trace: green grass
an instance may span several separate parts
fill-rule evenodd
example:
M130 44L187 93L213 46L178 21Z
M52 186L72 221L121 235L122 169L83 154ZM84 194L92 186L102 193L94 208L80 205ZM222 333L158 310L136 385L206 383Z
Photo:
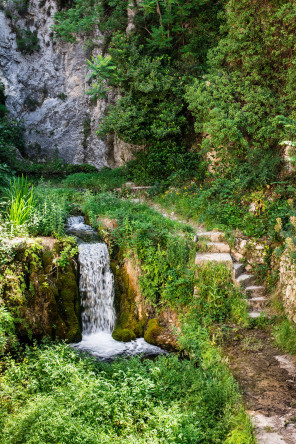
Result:
M200 351L198 359L182 360L173 355L158 358L154 361L137 358L126 360L122 359L111 364L104 364L83 356L64 344L49 344L27 348L20 362L11 359L6 362L7 370L1 377L0 416L1 435L0 442L4 444L20 442L25 443L114 443L194 443L214 444L234 441L226 441L228 435L240 433L243 438L235 443L253 443L250 425L243 412L237 386L229 371L221 360L220 355L211 348L205 334L200 334L198 339Z
M291 354L296 355L296 327L294 323L290 321L286 318L281 319L279 323L273 327L273 334L275 341L276 345L280 347L284 351Z
M91 189L95 191L99 191L103 192L119 188L128 180L127 173L125 168L117 168L112 170L107 168L103 168L100 172L92 173L83 173L83 172L72 174L65 178L62 182L62 186L66 187L82 189Z

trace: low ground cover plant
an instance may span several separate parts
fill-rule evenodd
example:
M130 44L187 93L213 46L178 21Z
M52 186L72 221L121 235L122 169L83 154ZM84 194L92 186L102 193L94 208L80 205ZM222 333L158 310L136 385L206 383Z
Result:
M5 443L21 442L28 443L43 443L50 442L77 443L81 442L98 443L165 443L233 443L250 444L254 442L251 432L251 426L243 412L237 386L217 351L213 350L209 343L206 333L200 331L192 337L187 330L187 343L194 343L195 356L188 360L181 360L175 355L160 357L154 361L137 358L126 360L122 359L110 364L100 363L86 356L81 356L67 345L48 343L40 346L28 347L18 360L7 358L5 363L7 370L1 377L1 435L0 442ZM232 441L233 436L240 437L237 441Z
M293 197L296 190L289 181L255 189L243 189L239 178L230 179L224 178L217 178L213 181L198 184L194 180L184 185L180 188L170 188L152 198L166 208L174 210L189 219L193 219L205 224L209 228L219 228L225 231L238 229L247 236L258 238L267 236L273 240L278 238L274 228L277 222L277 218L281 218L286 229L290 225L289 218L294 215L293 202Z

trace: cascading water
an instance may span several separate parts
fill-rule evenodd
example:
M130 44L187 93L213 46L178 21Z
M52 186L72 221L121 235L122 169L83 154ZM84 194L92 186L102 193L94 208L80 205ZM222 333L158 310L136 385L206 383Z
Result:
M83 309L82 316L83 333L89 334L101 331L111 333L113 329L115 320L114 301L114 282L113 275L110 269L110 264L108 250L106 244L99 243L93 244L80 244L79 249L80 275L80 287L81 301Z
M119 355L152 354L158 354L165 352L158 347L149 344L142 338L127 343L115 341L112 337L112 331L114 327L115 320L114 299L114 278L111 270L108 249L106 244L98 242L97 236L91 226L85 224L82 216L70 217L67 224L67 232L77 237L79 252L80 274L80 288L82 311L82 341L74 345L77 349L87 351L91 353L102 360L107 360Z

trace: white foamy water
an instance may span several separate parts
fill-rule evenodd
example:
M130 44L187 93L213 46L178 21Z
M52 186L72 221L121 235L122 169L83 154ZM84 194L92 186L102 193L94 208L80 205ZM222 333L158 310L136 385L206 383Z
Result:
M114 278L110 266L110 261L108 249L106 243L95 242L93 236L91 242L79 242L79 248L80 278L79 285L81 297L82 313L82 341L72 346L82 351L87 351L102 360L107 360L120 355L126 355L130 356L140 354L156 355L164 352L161 348L148 344L143 338L139 338L133 341L127 342L120 342L113 339L112 334L115 322L114 297ZM95 234L94 230L89 226L85 224L83 216L69 217L67 224L68 232L78 236L81 231L82 239L85 232Z
M87 335L83 335L81 343L75 344L75 348L83 351L87 351L102 360L108 360L121 355L133 356L138 354L151 355L158 355L165 352L163 350L156 346L149 344L142 338L137 338L136 340L128 342L121 342L114 340L110 333L102 332L98 332Z
M85 243L79 245L80 281L80 290L82 309L82 325L84 334L88 334L100 332L112 333L115 321L114 300L114 279L110 267L109 254L106 243Z
M75 231L75 230L82 231L94 231L90 225L85 224L83 216L73 216L68 218L67 225L68 229Z

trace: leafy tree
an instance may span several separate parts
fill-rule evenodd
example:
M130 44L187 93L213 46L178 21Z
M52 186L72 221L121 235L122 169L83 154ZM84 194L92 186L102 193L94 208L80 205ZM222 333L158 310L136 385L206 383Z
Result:
M271 162L277 158L278 143L282 136L282 130L277 124L276 114L289 115L295 105L295 71L293 67L295 62L294 48L296 43L296 9L293 1L263 1L243 0L239 2L231 0L226 3L220 40L217 46L209 51L208 58L209 72L201 79L195 79L187 90L186 98L196 119L195 126L196 132L205 135L202 144L206 149L218 151L222 159L226 154L228 166L233 169L233 163L248 163L251 170L258 172L258 160L266 159L266 166L270 173L270 179L275 177L279 161Z
M108 55L100 55L88 62L90 77L94 82L89 92L94 98L105 97L109 88L118 90L120 98L109 109L99 129L101 137L108 133L116 133L123 141L143 146L145 151L137 157L139 170L146 168L147 164L155 164L155 156L161 159L162 169L149 167L149 173L155 180L169 175L179 168L180 161L170 161L171 156L185 156L192 144L192 118L184 98L185 88L194 76L198 76L205 72L206 53L215 41L219 25L218 12L221 6L212 0L179 1L171 0L145 0L137 2L111 1L92 2L92 0L76 0L73 8L56 15L55 30L57 35L66 40L74 41L77 35L91 35L98 23L105 36L105 45ZM127 33L127 26L129 22L128 6L132 12L133 21L131 29Z

